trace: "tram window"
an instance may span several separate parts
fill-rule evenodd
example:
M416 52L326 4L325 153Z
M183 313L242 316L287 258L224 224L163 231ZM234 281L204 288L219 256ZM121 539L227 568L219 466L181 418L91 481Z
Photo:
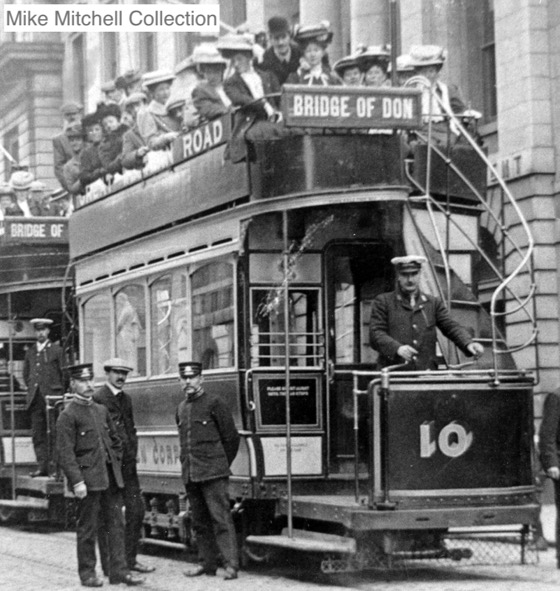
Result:
M162 375L175 373L178 362L187 361L191 358L189 336L190 332L188 324L189 320L187 304L187 276L185 272L177 270L173 273L157 279L151 286L151 357L152 375Z
M111 298L109 292L102 292L92 297L85 302L83 306L83 320L84 328L83 330L84 360L94 364L94 374L99 377L104 376L103 363L110 356L111 348L110 336Z
M206 265L196 270L191 277L192 303L192 321L193 357L201 361L205 369L234 367L234 332L233 265L219 262Z
M334 338L335 360L336 364L375 363L377 354L371 348L369 344L369 324L373 299L385 289L384 277L379 275L379 270L366 259L360 258L357 253L349 256L343 254L336 256L331 271L334 275Z
M285 366L285 344L284 301L282 295L276 290L255 289L252 293L253 324L251 341L252 345L252 366ZM289 346L290 366L302 367L319 366L323 357L323 337L320 329L318 305L319 299L319 289L289 289L289 325L290 341Z
M129 285L119 290L115 295L115 324L116 350L117 356L125 360L133 369L130 376L146 376L146 335L145 290L143 285Z

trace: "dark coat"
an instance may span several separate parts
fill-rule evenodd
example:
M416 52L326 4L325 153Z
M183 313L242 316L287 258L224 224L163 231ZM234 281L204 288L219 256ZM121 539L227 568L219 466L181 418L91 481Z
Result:
M121 124L116 130L105 134L98 148L98 154L103 168L110 174L121 173L123 167L122 163L123 141L123 136L128 130L127 125Z
M255 137L264 140L279 137L281 127L267 121L268 116L261 102L255 104L255 99L240 74L236 72L224 82L224 89L234 106L240 108L235 115L231 139L229 144L228 155L235 164L247 158L247 147L245 139L252 139L248 134L255 131ZM261 78L265 95L280 92L280 86L275 76L269 72L255 70ZM279 104L279 98L269 98L269 102L273 107L277 108ZM261 130L252 130L253 127L257 127L260 122L264 123Z
M40 392L42 396L63 395L65 386L64 375L65 360L63 351L60 345L48 341L42 352L38 352L37 343L33 344L26 352L23 369L23 378L28 389L26 398L27 408L29 408L37 392Z
M208 120L212 120L220 117L230 111L230 107L226 106L223 102L220 96L212 85L205 81L201 81L193 90L192 93L193 104L200 116Z
M98 179L104 177L107 171L103 167L99 154L99 144L94 144L88 143L82 150L80 154L80 182L84 187Z
M123 391L116 396L106 384L94 392L93 397L96 403L101 404L107 408L123 445L122 461L123 467L130 465L136 465L136 461L138 450L138 439L134 419L131 397Z
M108 465L112 468L115 480L119 488L123 488L121 465L122 443L112 422L108 410L104 406L94 403L87 405L73 399L59 416L56 426L56 443L57 459L71 487L81 482L85 482L87 489L93 491L106 490L109 486Z
M230 411L225 402L217 396L204 391L201 395L190 401L186 399L179 404L176 414L181 449L180 456L184 484L191 482L202 482L230 476L229 467L235 458L239 445L239 435Z
M147 146L139 131L137 125L133 125L135 126L127 130L123 136L122 157L122 164L125 169L142 169L144 166L144 159L138 155L138 149Z
M63 173L63 165L73 157L73 152L67 135L63 132L52 138L53 148L54 170L55 175L62 187L68 190L68 188L65 183L65 179Z
M284 84L290 74L296 72L300 65L301 51L297 45L293 44L291 46L291 53L289 61L281 61L275 53L273 48L269 47L264 53L262 62L258 66L261 70L273 73L276 77L280 85Z
M539 444L540 458L542 466L545 471L552 467L560 467L560 389L548 394L545 400L543 410L543 418L540 429L539 436Z
M437 337L436 328L457 345L466 355L471 356L466 347L473 341L468 331L452 319L446 307L440 299L424 293L420 293L413 309L397 290L379 295L373 300L370 325L370 344L380 355L378 363L380 367L403 363L405 361L396 353L401 345L410 345L419 352L415 365L416 370L437 369L436 347Z

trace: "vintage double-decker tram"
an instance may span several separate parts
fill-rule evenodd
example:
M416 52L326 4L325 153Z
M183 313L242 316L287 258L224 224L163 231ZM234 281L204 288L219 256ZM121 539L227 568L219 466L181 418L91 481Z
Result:
M68 218L50 217L4 217L0 222L0 439L0 521L13 519L36 521L62 520L64 516L63 487L61 482L55 478L55 457L50 457L51 476L33 478L28 475L37 468L32 442L31 425L26 406L25 384L22 378L25 352L35 341L35 333L29 321L36 316L53 320L50 339L61 343L64 348L68 348L68 337L71 332L71 298L72 278L69 274ZM53 439L56 407L58 400L47 400L49 423L48 436ZM68 318L63 311L67 302L70 307ZM65 392L60 391L60 400Z
M322 563L326 570L371 564L365 557L450 556L444 540L451 527L519 525L523 536L537 515L531 467L533 377L518 369L498 329L502 308L525 319L518 326L529 326L525 344L534 338L531 310L530 235L520 239L521 246L502 237L500 200L487 197L479 167L471 166L473 146L455 147L452 155L433 152L420 141L406 175L403 159L403 133L422 126L417 89L334 89L285 87L282 99L287 124L300 130L284 138L252 145L251 161L235 164L223 158L230 127L228 118L212 121L176 140L172 165L109 191L82 197L70 222L70 249L75 269L82 359L91 362L101 380L103 359L117 354L135 367L126 386L133 399L139 438L139 471L146 502L145 541L166 544L189 541L188 512L180 475L179 448L174 412L183 395L177 381L177 362L195 358L203 362L206 385L229 402L243 440L232 469L231 493L240 533L251 556L264 546L292 547L336 558ZM413 252L425 254L430 263L422 288L445 299L457 319L472 329L475 338L486 345L486 354L473 365L458 368L465 360L449 342L440 341L441 372L376 372L376 354L369 346L368 328L371 299L393 286L392 256ZM507 273L496 258L503 239L507 241ZM520 213L512 200L507 213Z

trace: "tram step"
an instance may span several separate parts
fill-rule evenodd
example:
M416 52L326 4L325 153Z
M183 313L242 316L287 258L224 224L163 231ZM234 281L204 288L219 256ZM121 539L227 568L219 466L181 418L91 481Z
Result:
M48 510L49 500L45 499L23 496L19 496L14 500L0 500L0 507L10 508L18 510Z
M307 552L339 553L346 554L356 554L356 543L354 539L331 534L327 534L307 531L303 530L293 530L292 538L288 534L288 530L284 529L281 535L262 535L264 536L251 535L246 538L246 542L252 544L257 544Z
M19 475L16 479L16 489L20 491L33 491L45 494L46 495L54 495L63 494L64 490L64 484L62 480L57 480L53 477L34 477Z

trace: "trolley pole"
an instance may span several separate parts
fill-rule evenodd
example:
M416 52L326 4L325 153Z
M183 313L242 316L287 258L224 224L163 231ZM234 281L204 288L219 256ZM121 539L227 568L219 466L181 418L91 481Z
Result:
M12 325L12 310L11 293L8 292L7 297L8 319L8 353L9 363L8 367L10 379L10 410L11 432L11 442L12 464L11 468L12 478L12 499L16 500L16 464L15 427L15 409L14 380L12 364L13 366L13 348Z
M293 518L292 495L292 459L291 436L291 414L290 391L290 351L289 334L290 330L289 325L289 254L288 231L288 212L284 209L282 218L283 226L283 262L284 284L284 322L285 344L285 380L286 412L285 416L286 420L286 458L287 492L288 513L287 517L288 521L288 537L293 538Z
M391 82L394 87L398 85L397 74L398 76L397 67L397 56L400 49L399 46L400 45L398 20L398 7L397 0L389 0L390 22L391 55Z

